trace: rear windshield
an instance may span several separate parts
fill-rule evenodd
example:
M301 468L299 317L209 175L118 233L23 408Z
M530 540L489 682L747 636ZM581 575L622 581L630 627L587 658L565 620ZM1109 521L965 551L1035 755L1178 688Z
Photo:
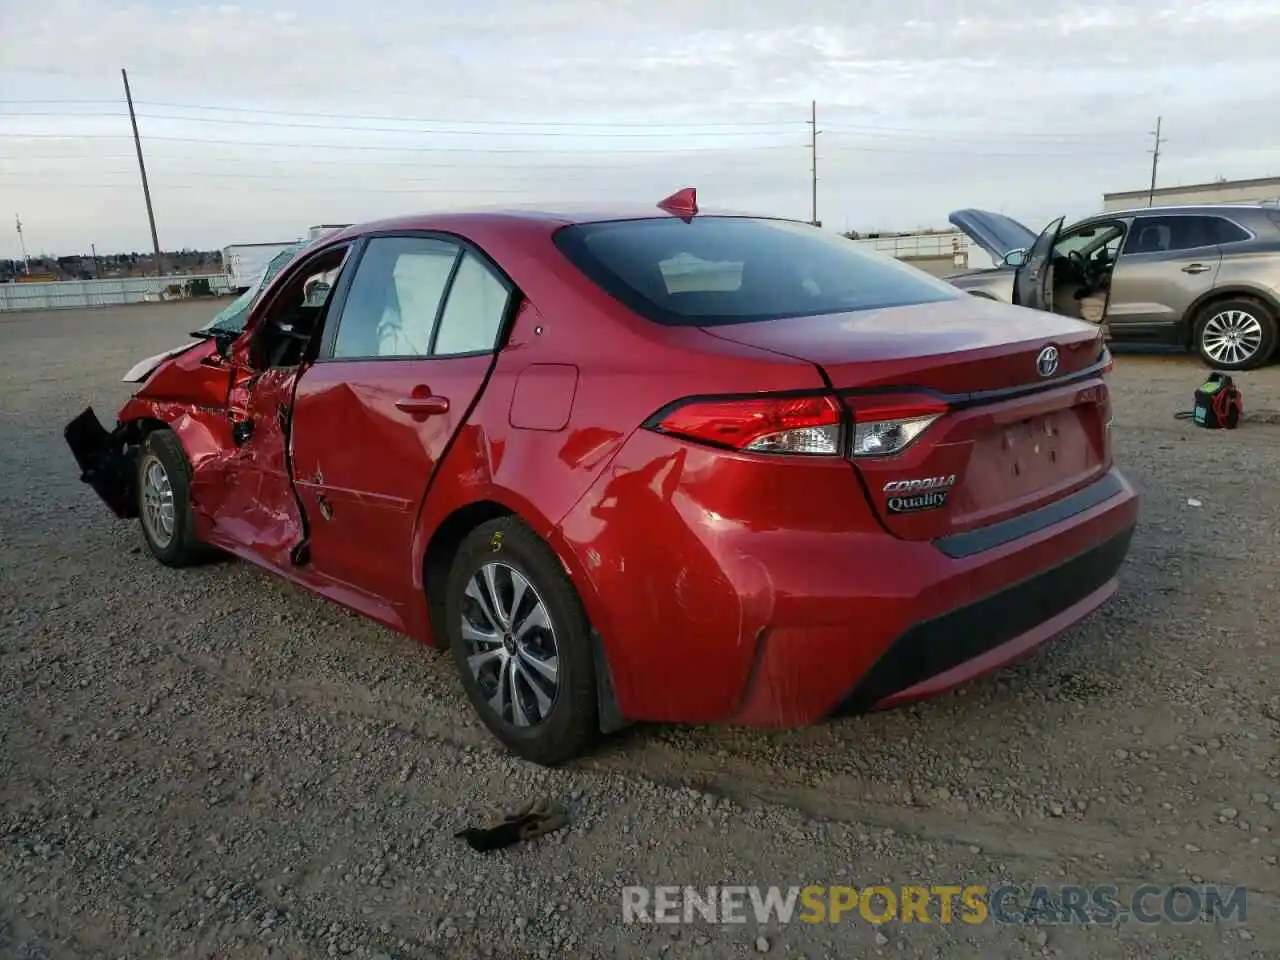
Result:
M574 265L616 299L647 318L666 325L720 325L918 304L959 298L965 295L954 287L919 270L859 246L854 242L806 224L788 221L732 217L698 217L689 222L670 217L573 225L556 232L555 243Z

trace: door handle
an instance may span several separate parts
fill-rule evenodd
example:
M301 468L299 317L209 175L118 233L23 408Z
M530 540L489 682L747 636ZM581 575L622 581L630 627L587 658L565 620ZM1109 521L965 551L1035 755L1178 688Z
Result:
M1211 268L1203 264L1197 263L1193 263L1182 268L1182 271L1189 274L1198 274L1209 271Z
M449 401L446 397L431 395L411 396L394 401L396 408L407 413L418 415L435 415L447 413L449 409Z

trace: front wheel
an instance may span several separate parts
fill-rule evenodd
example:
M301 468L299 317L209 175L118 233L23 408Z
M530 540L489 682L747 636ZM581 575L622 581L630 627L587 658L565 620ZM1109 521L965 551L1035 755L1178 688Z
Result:
M463 540L450 572L446 596L447 636L468 697L486 726L508 749L526 760L550 767L585 753L599 734L599 722L590 630L579 596L557 556L532 530L511 516L484 523Z
M1210 304L1199 313L1194 330L1194 346L1204 364L1212 368L1229 371L1250 370L1261 366L1267 362L1275 350L1277 342L1277 322L1274 314L1261 303L1246 299L1231 299Z
M182 567L210 559L214 554L213 550L195 539L194 522L188 494L190 471L186 455L176 436L168 429L159 429L147 435L139 455L136 479L138 514L144 538L150 551L156 559L169 566Z

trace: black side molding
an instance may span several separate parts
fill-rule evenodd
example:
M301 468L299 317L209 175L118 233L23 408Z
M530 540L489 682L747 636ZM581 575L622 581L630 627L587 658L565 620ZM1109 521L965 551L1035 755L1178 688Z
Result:
M954 559L966 558L1035 533L1103 503L1123 492L1124 486L1119 473L1113 468L1099 480L1076 492L1028 513L973 530L946 536L933 541L934 546L947 556Z

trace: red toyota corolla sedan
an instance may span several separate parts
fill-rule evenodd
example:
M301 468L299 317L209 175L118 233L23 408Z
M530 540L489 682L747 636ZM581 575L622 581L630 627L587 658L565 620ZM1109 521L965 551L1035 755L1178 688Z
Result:
M1138 496L1112 464L1107 352L1095 326L978 298L805 223L699 211L689 189L651 208L590 213L459 213L391 220L346 228L303 249L258 295L241 330L205 329L192 344L139 365L128 379L142 384L108 431L89 408L67 426L66 437L86 480L119 518L137 517L155 558L177 567L222 552L248 560L422 642L451 649L467 694L487 727L516 754L543 764L565 761L629 720L793 726L933 695L1007 663L1082 618L1112 595L1138 518Z

